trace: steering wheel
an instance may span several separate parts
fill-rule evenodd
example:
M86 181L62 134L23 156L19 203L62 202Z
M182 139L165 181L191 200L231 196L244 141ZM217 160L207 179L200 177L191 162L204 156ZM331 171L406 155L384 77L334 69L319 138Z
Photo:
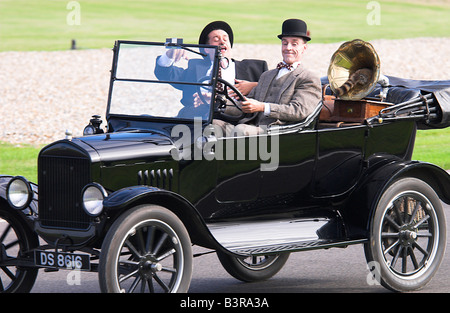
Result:
M224 89L220 91L216 91L216 96L214 106L214 117L229 122L237 122L242 119L246 118L251 119L254 115L254 113L244 113L241 108L239 104L240 101L245 101L246 99L238 89L233 85L227 81L221 78L217 78L217 84L222 84ZM202 86L198 85L197 88L197 92L198 96L203 103L208 104L209 102L205 97L201 90ZM228 88L232 90L237 96L238 100L230 96ZM210 80L210 76L206 76L199 79L198 82ZM232 107L231 109L228 107Z
M231 122L237 122L245 118L251 119L254 115L254 113L244 113L241 108L239 102L241 101L245 101L246 99L238 89L233 85L227 81L221 78L218 78L217 83L223 84L223 91L218 91L216 96L215 107L214 111L216 118L226 121ZM232 90L237 96L239 100L237 100L229 95L228 88ZM228 107L232 107L231 109Z

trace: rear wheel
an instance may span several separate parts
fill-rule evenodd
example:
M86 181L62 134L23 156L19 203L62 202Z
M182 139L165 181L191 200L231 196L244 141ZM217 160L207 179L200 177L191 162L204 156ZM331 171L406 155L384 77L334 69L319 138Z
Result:
M374 277L386 288L396 291L407 291L420 289L432 279L439 267L444 255L446 243L446 222L441 202L434 190L423 181L413 178L403 178L392 184L383 194L378 204L371 224L370 237L370 242L364 246L367 261Z
M37 236L20 217L13 214L0 208L0 292L10 293L14 292L21 293L25 293L30 292L35 282L38 272L38 268L24 267L13 264L21 259L30 257L31 251L39 245L39 241Z
M217 254L222 265L227 272L235 278L245 282L255 282L265 280L270 278L279 272L286 262L289 257L289 253L258 256L252 256L245 258L240 258L224 253L218 251Z
M113 225L105 238L101 252L99 268L99 279L101 290L105 292L149 292L153 293L162 292L172 293L177 292L187 292L190 284L192 272L192 250L188 232L175 214L162 207L151 205L143 205L135 208L123 214Z

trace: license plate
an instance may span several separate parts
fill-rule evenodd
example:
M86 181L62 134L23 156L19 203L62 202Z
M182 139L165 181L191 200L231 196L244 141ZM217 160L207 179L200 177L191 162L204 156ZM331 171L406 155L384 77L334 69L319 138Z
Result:
M61 269L76 270L74 269L83 270L90 270L90 255L85 254L81 254L62 252L35 250L35 264L42 267L57 268Z

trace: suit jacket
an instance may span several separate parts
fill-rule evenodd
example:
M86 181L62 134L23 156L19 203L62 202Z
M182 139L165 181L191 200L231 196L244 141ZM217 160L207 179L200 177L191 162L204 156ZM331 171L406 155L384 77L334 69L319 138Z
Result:
M188 67L185 69L175 66L163 67L158 65L159 56L156 63L155 72L156 77L160 80L171 80L185 82L196 82L206 75L207 72L211 66L211 63L209 59L193 59L188 62ZM267 62L262 60L244 59L246 60L239 61L233 60L235 63L236 79L247 80L247 81L256 82L258 81L262 73L268 69ZM183 91L183 94L181 102L184 106L191 106L193 103L193 95L197 92L197 88L194 86L174 84L174 87Z
M268 66L266 61L251 59L246 59L239 61L232 59L235 63L236 73L236 79L244 80L252 82L258 82L262 74L268 70Z
M282 85L277 88L273 87L272 83L276 78L278 72L277 68L263 73L256 87L250 92L249 97L265 103L269 94L275 95L275 103L269 103L271 111L269 116L265 116L263 112L258 113L255 119L253 119L253 123L257 125L284 124L291 122L298 122L304 119L313 112L321 100L321 81L319 77L300 64L295 70L287 74L288 76Z

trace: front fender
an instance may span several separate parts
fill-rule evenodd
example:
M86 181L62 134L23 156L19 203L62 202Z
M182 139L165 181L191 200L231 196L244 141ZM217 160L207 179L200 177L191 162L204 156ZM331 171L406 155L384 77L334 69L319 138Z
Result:
M146 186L136 186L124 188L112 193L106 198L104 199L103 204L107 211L115 211L124 209L128 207L133 203L150 194L156 194L162 191L158 188Z
M370 222L379 201L384 192L392 183L401 178L408 177L413 177L422 180L432 187L443 202L450 203L450 175L443 169L433 164L415 161L394 161L377 168L367 173L352 193L345 203L341 212L350 238L368 238L370 227Z
M0 175L0 198L2 198L6 200L6 189L9 182L13 177L8 175Z
M38 200L37 202L38 187L35 183L29 182L34 193L33 199L28 207L23 210L19 210L15 209L10 206L6 197L6 189L9 183L13 176L7 175L0 175L0 209L7 210L18 216L24 220L29 226L32 230L34 223L35 218L36 220L38 209Z
M219 244L209 230L203 219L197 210L188 200L176 193L150 186L134 186L121 189L110 194L103 202L105 210L109 216L115 216L114 220L119 215L124 213L129 209L138 205L145 204L154 204L162 206L176 214L186 227L190 235L192 243L208 248L216 250L217 249L221 250L225 249Z

